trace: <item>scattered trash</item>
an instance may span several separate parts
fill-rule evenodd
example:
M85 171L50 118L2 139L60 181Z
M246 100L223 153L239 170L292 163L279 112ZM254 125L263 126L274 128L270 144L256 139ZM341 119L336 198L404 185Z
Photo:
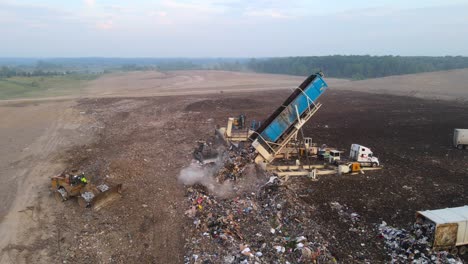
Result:
M406 185L405 184L402 188L406 190L412 190L413 188Z
M102 185L95 186L102 192L104 192L110 189L110 188L109 186L105 184L100 184Z
M193 165L188 174L186 170L181 172L182 182L188 186L186 191L187 207L185 215L193 220L193 225L186 227L188 236L185 246L187 254L185 258L186 263L307 263L315 262L332 264L335 260L327 248L329 243L320 235L318 225L311 220L310 209L306 204L299 200L296 194L287 188L283 188L279 179L256 167L253 160L254 156L253 148L239 148L230 146L224 153L220 153L215 164ZM227 185L231 186L231 192L221 194L219 189ZM198 169L192 170L196 165Z
M380 235L385 241L385 247L389 252L392 259L392 263L439 263L462 264L461 259L444 251L437 251L439 252L432 251L432 241L429 240L436 227L430 223L418 224L414 224L412 230L408 231L404 229L398 229L387 225L386 221L381 223L378 227Z

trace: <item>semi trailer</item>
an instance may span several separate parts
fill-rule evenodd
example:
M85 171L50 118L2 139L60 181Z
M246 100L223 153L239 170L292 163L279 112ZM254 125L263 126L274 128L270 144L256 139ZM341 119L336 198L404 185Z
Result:
M317 73L310 76L297 88L293 92L276 111L265 120L262 124L249 138L252 142L252 146L256 149L258 154L255 159L255 163L271 163L288 145L293 139L297 138L298 133L302 127L318 110L322 106L316 100L324 93L328 86L323 79L323 73Z
M456 129L454 130L453 145L459 149L467 149L468 147L468 129Z
M429 233L430 237L429 238L432 242L432 246L434 250L447 250L454 254L458 254L463 255L467 253L468 247L468 206L464 206L451 208L422 211L418 211L416 214L416 223L421 225L429 223L430 224Z

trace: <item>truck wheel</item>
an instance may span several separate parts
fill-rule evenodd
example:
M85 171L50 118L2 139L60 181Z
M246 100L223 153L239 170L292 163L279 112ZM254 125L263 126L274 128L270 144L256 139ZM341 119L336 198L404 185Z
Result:
M61 189L57 189L54 193L55 199L60 202L66 201L68 199L68 195L65 189L63 188L59 188Z
M54 196L56 201L59 202L63 202L64 200L62 194L60 192L56 191L55 193L54 191Z
M465 246L461 246L459 250L459 254L461 255L465 255L467 252L468 248Z
M456 146L458 147L457 148L460 150L461 150L465 147L464 146L460 144Z
M457 255L459 251L457 247L452 247L454 248L450 249L450 254L455 255Z
M89 205L83 197L78 197L78 203L80 207L85 208L89 207Z
M373 162L375 163L372 163L372 167L377 167L377 163Z

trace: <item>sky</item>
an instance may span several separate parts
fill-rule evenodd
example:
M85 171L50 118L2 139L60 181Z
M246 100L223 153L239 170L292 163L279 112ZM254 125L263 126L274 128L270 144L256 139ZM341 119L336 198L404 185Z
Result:
M342 55L391 55L414 56L468 55L468 0L326 0L154 0L24 0L20 1L0 0L0 57L257 57Z

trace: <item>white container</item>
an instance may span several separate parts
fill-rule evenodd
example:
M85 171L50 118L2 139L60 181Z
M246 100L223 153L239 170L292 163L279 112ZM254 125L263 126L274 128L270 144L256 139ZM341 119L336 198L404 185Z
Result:
M468 206L463 206L459 207L424 211L418 211L416 216L421 217L434 223L436 227L434 234L434 240L433 247L437 249L447 249L456 247L460 247L468 245Z
M468 129L455 129L454 131L454 135L453 142L454 146L458 148L459 149L463 149L463 148L467 149L468 147Z

